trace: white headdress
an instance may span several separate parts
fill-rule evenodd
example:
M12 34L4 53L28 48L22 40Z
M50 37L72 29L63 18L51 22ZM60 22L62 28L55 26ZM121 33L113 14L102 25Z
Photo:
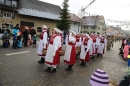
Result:
M89 34L85 34L85 37L86 35L89 39L90 38Z
M57 28L52 28L58 33L59 33L59 29Z
M76 37L76 32L75 31L70 31L75 35Z
M46 25L41 26L46 29L48 29Z

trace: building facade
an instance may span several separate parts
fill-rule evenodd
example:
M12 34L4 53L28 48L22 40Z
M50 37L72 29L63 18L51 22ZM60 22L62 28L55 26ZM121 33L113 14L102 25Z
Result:
M103 16L86 16L88 17L83 17L82 20L81 32L84 33L96 33L105 34L106 24L105 26L105 21Z
M81 20L77 15L70 13L70 17L71 23L70 30L73 31L77 31L75 32L80 33L81 29Z
M4 0L0 0L1 13L1 17L0 18L2 21L0 21L0 28L2 28L2 25L6 23L7 24L9 29L13 29L13 28L16 24L20 24L20 28L21 32L23 31L25 26L28 26L30 31L31 27L35 27L36 32L37 30L37 34L38 36L41 32L42 31L41 28L42 25L46 25L49 29L50 27L50 34L51 32L53 30L51 29L56 27L56 22L59 18L59 13L61 9L60 6L58 6L47 3L35 0ZM15 1L15 4L13 4L14 2Z

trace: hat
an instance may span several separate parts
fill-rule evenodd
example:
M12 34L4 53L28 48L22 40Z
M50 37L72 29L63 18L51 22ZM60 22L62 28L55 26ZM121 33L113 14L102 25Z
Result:
M59 29L58 33L62 34L62 32L59 28L58 31Z
M41 26L45 29L48 29L46 25Z
M70 31L75 35L76 37L76 32L75 31Z
M89 39L90 38L89 34L85 34L85 37L86 35Z
M58 33L59 33L59 29L57 28L53 28L53 30L54 30Z
M107 73L102 70L98 69L95 71L94 72L90 79L90 84L93 86L109 86L109 79Z

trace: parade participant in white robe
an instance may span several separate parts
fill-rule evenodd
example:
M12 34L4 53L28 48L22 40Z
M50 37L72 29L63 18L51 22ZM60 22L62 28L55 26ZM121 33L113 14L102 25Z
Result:
M100 43L98 49L98 57L99 55L102 59L102 56L104 52L105 47L106 43L105 45L106 41L105 38L100 35Z
M40 39L37 52L38 55L41 56L41 60L37 62L40 63L44 63L45 59L45 53L44 55L42 51L43 51L44 48L46 51L47 47L47 43L48 43L47 39L48 41L47 36L47 27L48 26L44 25L42 27L42 32L40 36Z
M75 35L76 37L76 32L73 31L69 33L71 34L68 35L68 45L67 45L64 57L64 62L68 64L69 65L67 69L65 70L71 70L73 65L75 64L76 60L76 49L75 45L76 43L76 39Z
M97 54L96 51L96 35L94 34L93 33L91 37L93 41L93 45L92 43L93 47L93 55Z
M85 37L85 36L82 32L81 35L81 47L83 44L83 40Z
M95 46L96 50L95 55L96 53L99 57L98 50L100 48L99 44L100 46L100 38L99 34L95 34L97 35L96 39L96 43Z
M88 37L91 43L89 53L90 56L93 57L93 42L92 38L88 35Z
M48 66L48 67L45 71L53 73L57 72L56 71L56 67L59 63L60 58L59 54L59 50L61 49L59 49L61 45L61 39L58 33L59 33L59 30L56 28L53 29L53 34L50 39L49 41L49 45L47 51L45 59L45 61ZM51 67L53 67L53 69L51 72Z
M62 50L62 45L63 39L63 35L62 31L58 29L58 35L59 35L61 39L60 50Z
M85 36L83 40L83 45L81 47L80 60L82 61L80 65L84 66L86 62L89 62L90 60L89 52L91 47L91 45L92 43L90 38L88 34L85 34Z
M77 33L76 38L76 47L80 47L81 45L81 37L79 33Z

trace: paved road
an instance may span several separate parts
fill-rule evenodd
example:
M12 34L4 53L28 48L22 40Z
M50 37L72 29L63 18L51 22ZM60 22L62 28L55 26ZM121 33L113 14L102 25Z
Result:
M115 43L114 48L109 51L108 52L107 50L102 59L97 57L93 60L92 60L88 63L87 63L85 67L82 67L78 64L80 64L80 61L78 59L77 61L75 66L74 66L72 71L67 71L64 69L68 66L63 62L63 57L61 57L61 62L58 66L57 68L57 72L53 74L48 73L43 70L47 68L48 67L44 64L38 64L38 62L37 61L41 58L36 55L37 48L32 48L34 47L30 46L26 48L24 47L20 49L12 49L11 47L6 49L1 47L0 48L0 86L90 86L89 81L91 74L92 76L93 71L97 69L98 68L102 69L108 73L110 79L115 79L118 83L121 79L126 73L124 70L127 68L127 63L121 59L118 55L120 44L120 42L116 42L118 43ZM16 52L21 52L18 54L16 54ZM1 41L0 44L2 44Z

